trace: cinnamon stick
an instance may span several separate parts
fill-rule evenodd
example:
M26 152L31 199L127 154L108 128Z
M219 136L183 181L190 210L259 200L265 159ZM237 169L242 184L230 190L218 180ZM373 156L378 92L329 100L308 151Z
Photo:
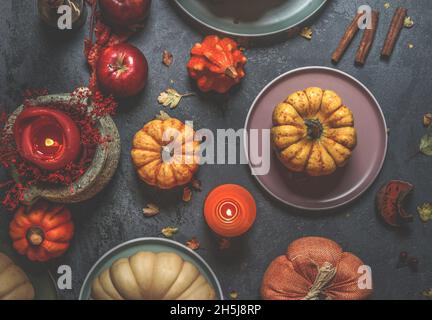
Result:
M363 17L364 13L357 13L350 25L347 28L336 49L332 55L332 60L334 63L338 63L342 57L352 41L355 36L359 30L359 20Z
M407 15L407 9L402 7L398 7L394 15L387 35L383 48L381 52L381 56L385 58L389 58L391 56L404 24L404 21Z
M372 11L371 16L371 27L370 29L366 28L364 31L356 56L355 61L357 64L364 65L364 62L365 63L372 46L378 26L379 18L379 12L377 11Z

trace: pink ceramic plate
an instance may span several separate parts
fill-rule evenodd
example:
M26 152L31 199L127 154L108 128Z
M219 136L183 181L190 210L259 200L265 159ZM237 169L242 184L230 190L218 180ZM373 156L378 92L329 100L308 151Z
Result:
M313 86L334 90L340 95L344 103L354 112L355 124L358 134L358 144L352 157L344 168L339 168L333 175L325 177L309 177L302 174L292 174L281 164L272 150L271 155L271 162L270 171L267 175L255 176L263 188L274 197L284 203L299 208L309 210L324 210L336 208L353 201L368 189L377 177L384 163L387 147L387 129L384 116L378 102L370 91L361 83L351 76L338 70L324 67L307 67L294 70L284 74L273 81L258 95L251 108L247 117L245 127L248 131L252 129L269 129L272 125L272 114L274 107L292 93Z

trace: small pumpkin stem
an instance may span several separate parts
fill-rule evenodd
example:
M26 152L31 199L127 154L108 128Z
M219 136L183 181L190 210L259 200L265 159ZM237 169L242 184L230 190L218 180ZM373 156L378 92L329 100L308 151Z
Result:
M38 227L31 227L27 232L27 236L26 234L27 239L31 245L35 246L39 246L44 240L44 233L42 229Z
M316 140L320 138L323 132L323 127L320 121L316 119L308 119L304 121L307 127L307 133L309 138L313 140Z
M233 79L239 78L238 77L238 73L235 67L233 66L228 67L225 71L225 75Z

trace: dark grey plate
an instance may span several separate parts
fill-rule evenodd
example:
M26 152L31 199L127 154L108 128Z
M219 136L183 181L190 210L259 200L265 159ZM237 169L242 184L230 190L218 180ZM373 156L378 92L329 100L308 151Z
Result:
M288 30L304 22L318 12L325 4L328 0L173 0L186 14L199 23L215 31L234 36L249 37L260 37L272 35Z

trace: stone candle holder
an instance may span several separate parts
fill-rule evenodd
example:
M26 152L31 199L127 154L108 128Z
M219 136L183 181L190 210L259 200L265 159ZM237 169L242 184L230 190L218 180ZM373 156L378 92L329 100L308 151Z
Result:
M102 136L109 136L111 140L97 146L95 154L92 163L88 169L78 180L67 186L56 186L44 184L33 185L25 191L23 203L28 204L34 203L37 199L42 198L53 202L62 203L75 203L84 201L93 197L103 189L111 179L117 168L120 156L120 138L118 130L114 122L110 116L104 116L97 120L99 130ZM70 103L72 99L70 94L66 93L64 94L59 94L43 96L34 99L35 103L42 105L51 104L57 102ZM9 118L8 124L11 131L17 117L23 110L24 106L20 105Z

